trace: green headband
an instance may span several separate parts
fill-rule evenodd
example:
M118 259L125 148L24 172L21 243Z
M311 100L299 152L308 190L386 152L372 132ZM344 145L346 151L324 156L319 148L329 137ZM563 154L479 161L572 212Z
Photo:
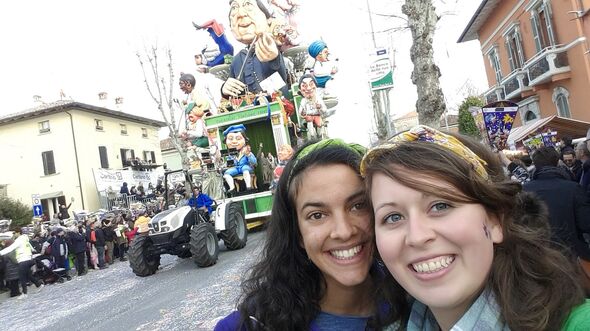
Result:
M343 147L359 154L361 157L365 155L367 148L359 144L351 143L347 143L340 139L325 139L309 145L302 149L297 155L294 160L294 163L289 174L288 179L288 183L290 183L292 179L292 172L296 167L299 161L303 159L311 153L315 151L323 149L329 147Z

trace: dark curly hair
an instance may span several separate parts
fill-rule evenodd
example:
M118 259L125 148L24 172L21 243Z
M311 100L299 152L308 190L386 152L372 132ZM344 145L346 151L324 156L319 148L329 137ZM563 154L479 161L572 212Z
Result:
M454 201L481 204L489 213L498 217L503 230L503 242L494 245L494 256L487 284L493 291L500 307L502 317L512 330L559 330L574 307L583 303L584 295L579 283L578 270L571 262L550 240L550 232L545 205L532 195L522 191L520 184L508 180L504 174L496 155L483 145L468 138L456 135L459 140L487 163L488 180L483 179L466 160L446 148L433 143L418 141L401 143L394 148L372 159L366 166L366 184L370 194L372 177L377 173L381 173L410 188ZM447 189L428 183L424 178L439 178L451 184L454 189ZM397 283L387 271L383 281ZM410 174L420 174L419 178Z
M248 330L307 330L320 311L320 301L325 293L325 280L320 270L309 260L305 250L301 245L302 238L298 224L295 203L295 198L302 173L311 166L342 164L348 166L358 174L362 155L352 149L341 146L329 146L313 151L299 159L299 155L311 142L300 148L286 166L278 184L274 199L271 218L268 224L266 241L259 261L250 272L247 279L242 283L242 294L238 307L241 318L241 330L245 325ZM374 279L382 277L383 273L375 265L368 274ZM369 327L383 323L377 316L369 320ZM392 313L393 318L397 318L400 314Z

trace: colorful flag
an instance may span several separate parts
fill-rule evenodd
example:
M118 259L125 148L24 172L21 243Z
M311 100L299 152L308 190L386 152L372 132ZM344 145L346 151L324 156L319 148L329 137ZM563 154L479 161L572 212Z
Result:
M493 150L498 151L506 149L507 145L507 140L512 128L519 106L514 103L506 101L499 101L501 102L496 102L483 107L482 110L488 139Z

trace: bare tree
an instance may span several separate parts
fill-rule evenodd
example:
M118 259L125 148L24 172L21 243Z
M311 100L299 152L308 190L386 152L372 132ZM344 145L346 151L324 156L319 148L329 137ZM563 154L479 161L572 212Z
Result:
M138 52L136 54L142 70L146 87L153 100L157 105L160 112L169 130L169 136L174 146L181 156L183 167L188 166L188 160L186 150L182 141L179 137L179 128L176 126L175 113L176 108L173 96L174 76L172 54L171 49L164 49L166 71L162 74L159 67L159 51L157 46L152 46L149 50L146 48L143 55ZM147 73L145 64L146 60L149 65Z
M417 98L416 107L419 117L419 123L436 128L440 127L440 119L446 108L444 97L439 81L441 74L438 66L434 63L433 50L433 41L436 24L440 18L436 13L432 0L406 0L401 10L408 18L407 22L411 32L413 41L410 51L411 59L414 65L414 69L412 73L412 82L417 88L418 100Z

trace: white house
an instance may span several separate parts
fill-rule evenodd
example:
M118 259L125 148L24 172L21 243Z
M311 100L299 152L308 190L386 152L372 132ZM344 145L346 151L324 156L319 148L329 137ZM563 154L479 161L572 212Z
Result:
M21 201L31 206L33 194L38 194L45 214L51 217L58 209L58 204L70 203L72 196L75 200L70 210L97 210L99 206L99 199L93 172L96 168L117 169L126 166L126 161L136 157L154 164L162 164L162 159L158 134L159 128L166 126L163 122L118 111L69 100L64 100L38 106L21 112L0 117L0 148L4 157L0 165L0 193Z

